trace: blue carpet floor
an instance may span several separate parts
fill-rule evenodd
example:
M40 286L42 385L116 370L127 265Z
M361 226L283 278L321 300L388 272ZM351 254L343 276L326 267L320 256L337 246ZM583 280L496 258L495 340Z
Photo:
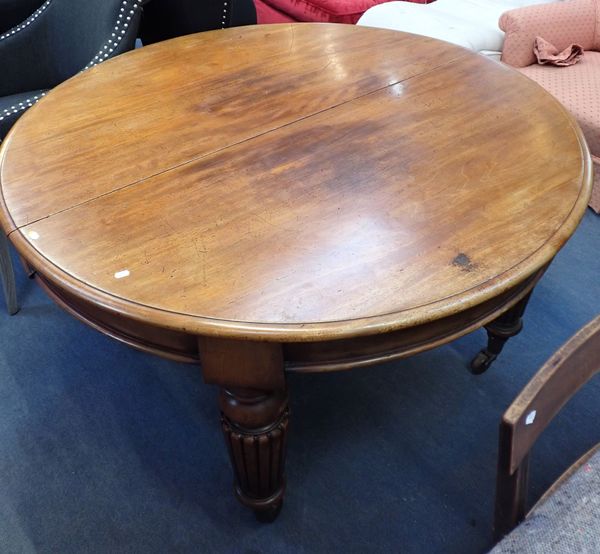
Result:
M60 310L19 269L18 293L23 307L13 318L0 311L0 553L161 553L170 552L283 553L380 552L469 554L486 552L490 548L498 422L503 411L543 361L576 330L600 312L600 218L588 211L582 224L538 286L529 307L523 332L509 342L503 354L487 374L472 377L464 367L485 341L481 330L452 344L410 359L369 369L326 375L291 376L290 381L293 415L288 458L288 491L282 515L273 525L259 525L232 497L230 471L218 423L215 389L203 384L197 368L172 363L132 350L84 326ZM597 378L569 404L535 448L532 464L531 499L535 499L571 463L600 438L600 382Z

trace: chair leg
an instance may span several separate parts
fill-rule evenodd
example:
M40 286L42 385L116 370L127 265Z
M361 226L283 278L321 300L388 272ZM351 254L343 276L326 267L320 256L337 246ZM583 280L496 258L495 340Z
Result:
M19 258L22 266L26 274L29 279L33 279L34 278L36 274L36 270L32 268L29 264L24 258L20 257Z
M14 315L19 309L17 301L15 279L14 273L8 246L8 240L5 234L0 231L0 279L2 282L3 289L9 314Z
M528 464L528 457L526 457L521 465L513 475L504 474L499 472L497 479L496 497L494 523L494 541L497 542L515 528L525 518L526 512L527 490L529 469Z

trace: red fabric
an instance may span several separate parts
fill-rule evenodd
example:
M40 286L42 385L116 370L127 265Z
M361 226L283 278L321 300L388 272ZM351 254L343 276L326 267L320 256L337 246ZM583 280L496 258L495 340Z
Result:
M365 11L371 7L392 0L255 0L257 11L258 23L275 23L295 21L326 22L355 24ZM434 0L407 0L419 3L428 3Z
M285 23L298 21L287 14L281 12L261 0L254 0L257 14L257 24L280 23Z

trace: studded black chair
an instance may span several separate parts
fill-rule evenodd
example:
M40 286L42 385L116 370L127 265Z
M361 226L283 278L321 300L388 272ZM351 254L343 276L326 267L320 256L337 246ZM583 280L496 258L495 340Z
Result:
M11 127L26 110L42 98L47 91L79 72L133 48L138 34L144 0L45 0L27 19L0 34L0 142L4 139ZM14 293L14 276L4 234L0 239L0 275L10 314L18 310ZM17 0L0 0L8 14L8 8L15 5Z
M256 12L253 0L152 0L145 9L142 21L140 35L143 43L148 44L188 34L223 28L256 24Z
M1 34L22 22L24 20L38 8L40 7L44 0L0 0L0 34Z
M142 0L47 0L23 22L0 35L0 141L16 120L47 91L80 71L133 48L139 27Z

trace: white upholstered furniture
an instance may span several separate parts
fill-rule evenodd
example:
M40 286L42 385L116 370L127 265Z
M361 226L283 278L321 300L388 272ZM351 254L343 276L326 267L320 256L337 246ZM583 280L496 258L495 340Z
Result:
M357 23L359 25L392 29L428 36L453 43L490 56L500 59L504 36L498 25L499 18L506 10L533 4L546 3L550 0L438 0L430 4L421 4L399 1L388 2L373 7L366 11Z

